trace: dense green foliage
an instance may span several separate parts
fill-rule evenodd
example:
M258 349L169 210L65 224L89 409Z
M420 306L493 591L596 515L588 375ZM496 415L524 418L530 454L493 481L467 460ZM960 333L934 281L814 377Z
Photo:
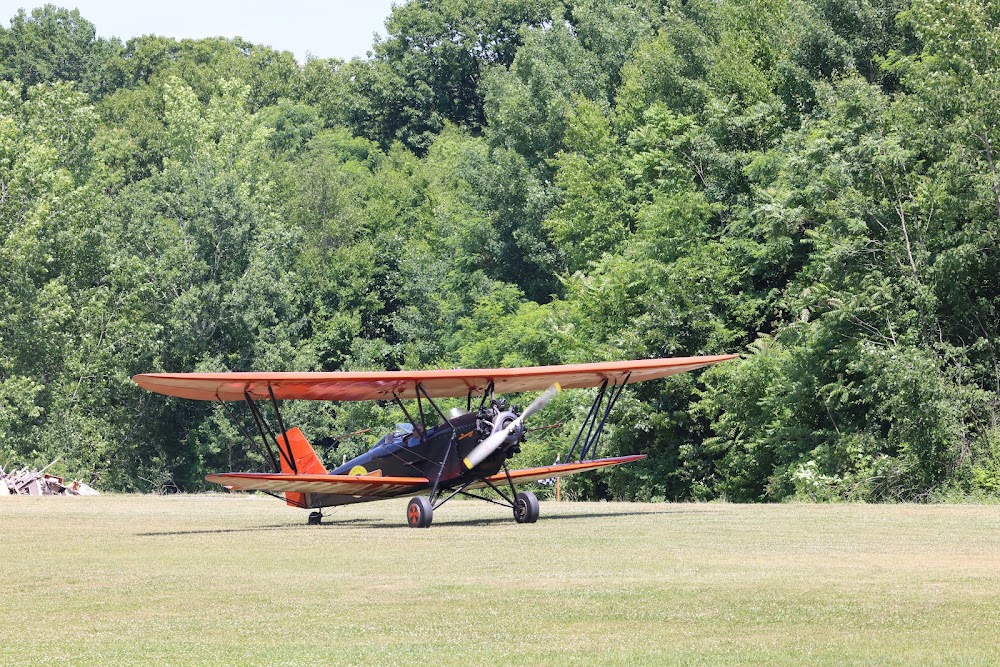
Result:
M745 359L628 391L606 435L604 453L649 453L648 460L569 485L578 496L648 499L919 499L1000 494L1000 155L1000 4L995 0L689 0L495 0L414 0L394 9L369 60L311 60L300 67L289 54L235 40L99 39L83 16L51 6L17 14L0 36L0 461L44 463L60 455L59 469L116 489L200 488L205 471L261 465L219 407L146 394L129 382L131 374L157 370L319 370L512 365L739 352ZM372 404L296 404L288 415L310 435L392 423L393 410ZM576 430L589 402L588 392L571 392L555 401L547 414L566 425L531 440L522 463L550 462Z

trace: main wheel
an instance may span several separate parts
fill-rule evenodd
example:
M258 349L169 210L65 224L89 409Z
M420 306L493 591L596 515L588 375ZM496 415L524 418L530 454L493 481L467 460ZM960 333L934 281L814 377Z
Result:
M424 496L418 496L411 499L408 504L407 513L407 522L410 527L417 528L425 528L431 525L433 517L433 509L429 499Z
M537 521L539 514L539 504L536 496L530 492L519 492L516 497L514 511L514 518L519 523L533 523Z
M323 516L321 512L315 511L309 514L307 525L321 525Z

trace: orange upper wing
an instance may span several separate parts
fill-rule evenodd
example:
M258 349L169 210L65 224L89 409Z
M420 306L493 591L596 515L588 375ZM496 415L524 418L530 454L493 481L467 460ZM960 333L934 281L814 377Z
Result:
M495 393L514 393L544 389L557 382L564 388L582 388L598 386L606 380L611 383L620 382L627 377L630 384L659 378L696 369L733 358L738 355L688 357L501 369L455 369L412 371L361 372L239 373L156 373L136 375L133 379L139 386L154 392L188 399L233 401L244 400L245 392L252 400L269 398L269 387L279 401L289 399L352 401L391 399L395 395L401 398L415 398L418 384L432 397L464 396L470 391L478 394L493 382Z

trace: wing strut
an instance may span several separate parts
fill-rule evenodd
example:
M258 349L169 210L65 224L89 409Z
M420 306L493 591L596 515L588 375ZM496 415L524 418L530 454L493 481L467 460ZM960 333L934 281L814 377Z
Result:
M268 453L276 473L281 471L281 467L274 455L271 445L267 438L267 433L273 435L267 425L248 392L244 392L246 403L254 420L255 424L263 442L264 447ZM276 440L274 445L278 446ZM281 451L279 447L279 456Z
M264 456L265 460L269 460L275 473L280 471L280 467L268 442L261 430L261 435L263 439L263 447L259 446L256 440L237 418L226 402L220 400L219 403L223 407L231 421L244 436L253 447L259 451Z
M443 456L429 496L430 501L433 507L434 498L438 491L439 485L447 462L455 448L456 442L456 429L454 425L451 421L433 400L420 383L417 383L415 387L419 407L420 403L420 396L423 395L445 423L451 428L451 437L448 448ZM423 422L423 415L421 410L421 419Z
M286 434L287 430L284 425L282 417L272 388L269 383L268 388L270 398L278 423L279 428L285 439L286 449L285 456L294 474L298 474L297 465ZM281 449L279 444L279 450Z
M565 460L571 461L577 445L584 431L589 425L592 431L594 425L592 421L594 414L602 400L609 380L605 379L601 385L584 421ZM585 443L589 440L592 432L588 431Z
M584 461L589 454L592 461L596 456L598 443L609 415L624 389L630 378L631 372L625 375L620 384L617 380L613 383L608 392L608 380L604 381L600 386L596 396L565 460L570 462L585 430L586 432L580 452L580 462ZM604 409L602 415L602 404Z
M605 408L604 413L598 426L593 438L587 442L581 452L581 461L587 458L589 453L592 460L596 457L598 442L603 432L606 421L618 399L623 391L628 381L630 374L625 377L621 384L617 386L617 391L615 391L615 385L612 386L612 390Z
M264 418L256 404L248 392L244 392L246 402L253 416L255 423L263 441L266 449L270 452L270 444L267 438L268 434L278 451L280 458L288 463L290 469L295 470L294 458L291 454L290 447L288 451L282 448L276 436ZM284 431L282 421L275 402L275 410L278 415L279 427ZM281 470L274 458L273 454L271 454L272 461L276 467L274 472L280 472Z
M495 388L494 382L490 381L487 385L485 389L479 405L479 409L481 409L485 406L488 399L492 400L494 396ZM471 395L471 389L470 391L470 397Z

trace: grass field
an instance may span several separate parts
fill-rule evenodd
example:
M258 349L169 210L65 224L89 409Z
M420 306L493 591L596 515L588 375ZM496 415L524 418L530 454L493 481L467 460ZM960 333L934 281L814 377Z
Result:
M414 530L403 525L405 499L339 509L320 527L305 526L305 514L266 498L217 495L157 497L108 495L92 498L4 498L0 504L0 664L25 664L626 665L814 664L821 665L1000 664L1000 506L543 504L538 524L516 525L501 508L459 500L437 512L431 530Z

